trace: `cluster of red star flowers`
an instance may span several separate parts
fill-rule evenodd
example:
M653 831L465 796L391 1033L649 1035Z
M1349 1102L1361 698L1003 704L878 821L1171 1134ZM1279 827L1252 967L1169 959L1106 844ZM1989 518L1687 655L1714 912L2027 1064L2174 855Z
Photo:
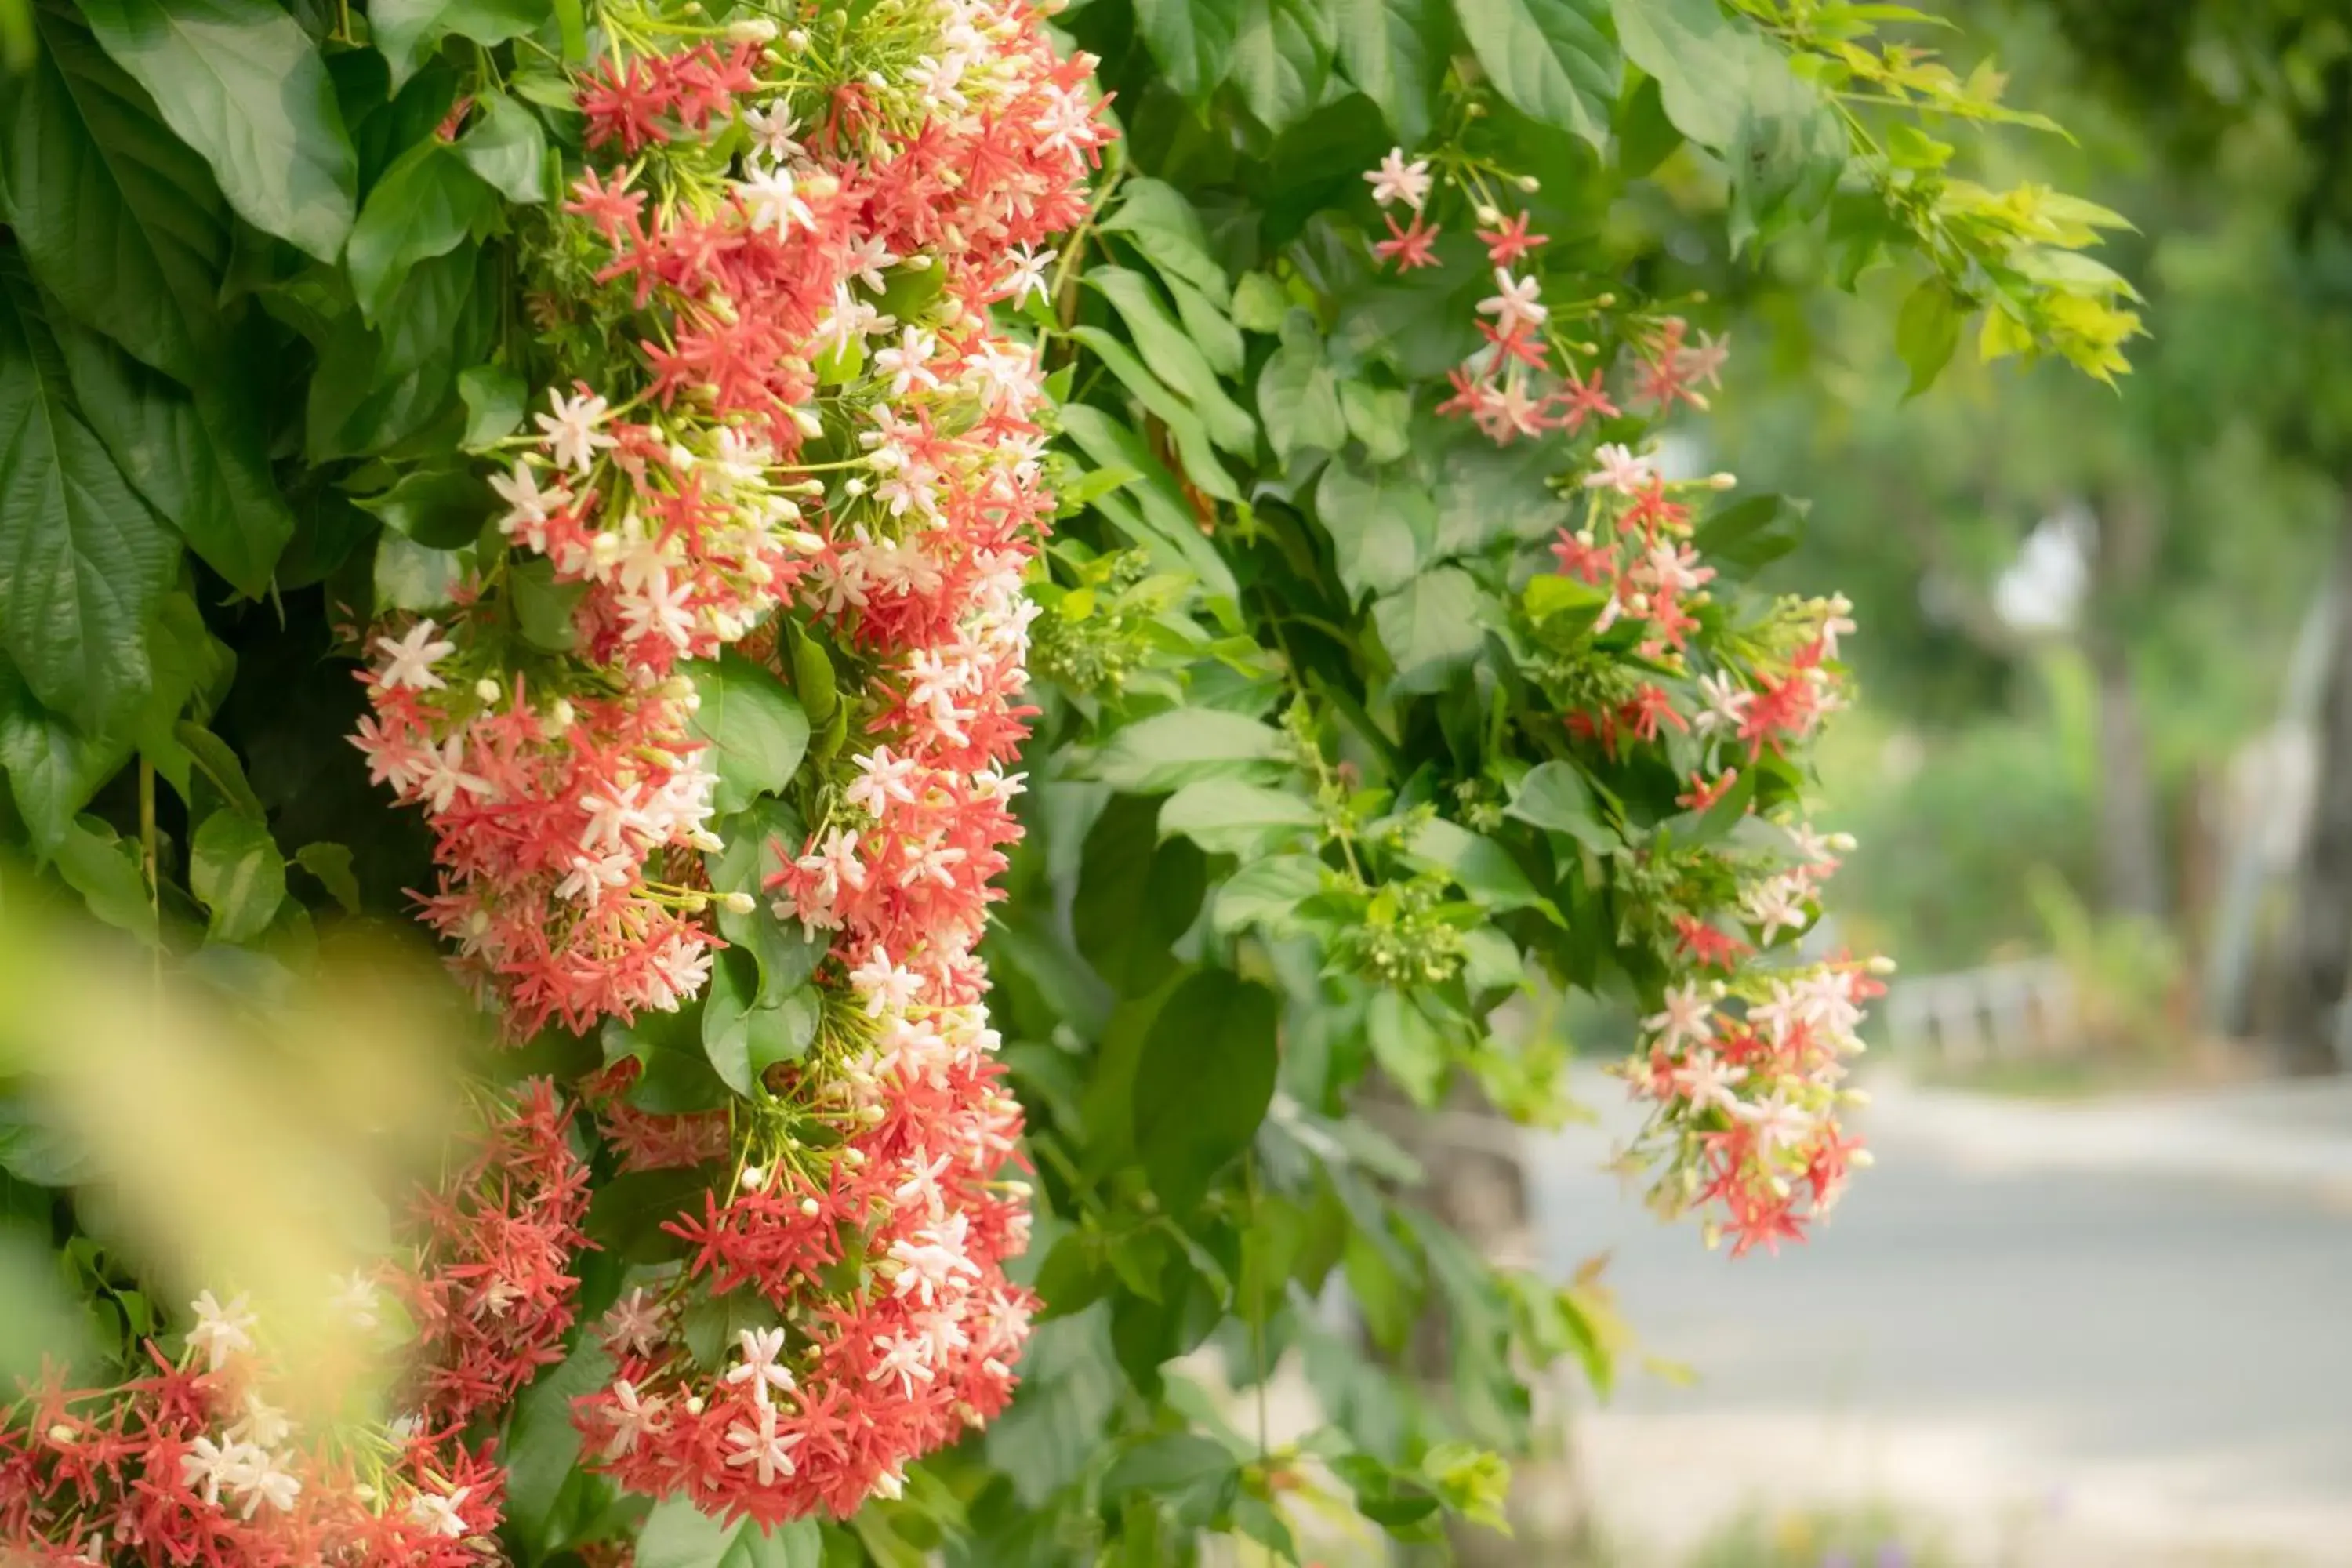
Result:
M55 1370L0 1415L0 1561L74 1568L125 1563L223 1568L307 1568L326 1562L445 1568L494 1562L505 1479L488 1445L468 1442L467 1423L503 1405L560 1348L575 1315L576 1286L566 1262L582 1245L587 1170L569 1146L569 1118L541 1079L497 1100L451 1178L416 1196L404 1254L341 1283L332 1300L358 1345L398 1358L403 1413L389 1421L339 1421L309 1430L272 1399L283 1369L271 1361L266 1331L243 1297L198 1296L178 1355L150 1341L143 1348L152 1372L104 1388L72 1389Z
M778 363L740 395L788 412L769 432L803 482L798 611L864 675L851 745L811 795L804 838L770 846L772 916L823 946L824 1021L805 1058L774 1069L734 1118L732 1176L667 1227L690 1247L683 1266L637 1279L601 1327L616 1374L574 1407L593 1460L629 1489L767 1524L898 1493L907 1463L1003 1408L1033 1302L1002 1267L1027 1245L1026 1187L998 1174L1014 1155L1020 1111L1002 1089L976 947L1013 822L1029 623L1021 579L1053 504L1042 483L1041 371L1033 347L996 330L990 311L1042 293L1052 237L1083 216L1087 166L1103 140L1087 58L1059 58L1021 0L944 0L909 12L916 33L828 41L785 34L786 62L737 105L751 146L730 171L736 226L715 237L637 223L616 205L698 132L673 82L713 65L709 55L610 65L583 99L592 140L620 161L582 181L575 204L610 249L599 270L661 296L676 268L729 250L734 234L788 237L801 267L679 326L655 359L661 385L726 404L736 366ZM617 1109L605 1129L637 1169L688 1164L707 1156L709 1124ZM688 1307L726 1297L738 1333L716 1356L689 1343Z
M1737 889L1720 907L1670 910L1677 973L1625 1072L1654 1114L1631 1151L1631 1163L1663 1169L1654 1194L1670 1213L1701 1208L1738 1252L1801 1237L1806 1219L1831 1207L1853 1166L1869 1158L1838 1121L1857 1093L1842 1087L1866 999L1881 992L1885 961L1764 962L1778 939L1798 937L1812 923L1820 887L1851 843L1795 824L1780 830L1791 847L1785 856L1723 857L1710 884ZM1593 591L1590 638L1613 637L1614 677L1564 716L1570 733L1611 759L1670 752L1669 732L1700 762L1676 806L1705 813L1734 790L1742 766L1801 747L1841 703L1836 670L1840 637L1854 630L1844 599L1780 602L1764 630L1731 639L1700 614L1717 574L1696 545L1695 497L1733 486L1731 475L1670 479L1654 456L1602 440L1575 476L1584 517L1550 546L1559 574ZM1574 437L1636 414L1660 420L1680 406L1704 411L1728 351L1676 317L1628 318L1623 331L1630 367L1614 391L1603 362L1580 374L1573 357L1595 347L1573 342L1544 296L1538 259L1546 242L1524 209L1505 216L1499 197L1514 182L1468 159L1408 160L1400 148L1364 175L1388 217L1375 257L1405 271L1444 265L1429 208L1441 179L1465 193L1495 289L1475 304L1480 346L1454 371L1441 414L1469 418L1491 442ZM1612 303L1605 297L1576 305L1579 317L1596 316Z

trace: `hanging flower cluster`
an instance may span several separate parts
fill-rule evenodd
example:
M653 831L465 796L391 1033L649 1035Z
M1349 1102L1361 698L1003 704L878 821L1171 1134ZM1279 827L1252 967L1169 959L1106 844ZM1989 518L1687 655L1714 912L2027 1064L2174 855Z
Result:
M330 1305L346 1317L353 1340L399 1360L407 1407L397 1418L304 1428L272 1399L284 1373L245 1297L198 1296L178 1355L148 1342L152 1373L100 1389L70 1390L55 1372L0 1415L0 1561L82 1568L115 1563L300 1568L329 1562L442 1568L494 1563L505 1476L486 1445L468 1444L467 1421L505 1403L541 1366L560 1356L577 1296L563 1264L582 1245L587 1170L568 1145L569 1118L541 1079L497 1102L452 1178L416 1197L406 1253L339 1284Z
M1544 300L1543 246L1526 209L1505 215L1508 195L1535 187L1458 150L1412 161L1399 148L1366 174L1388 232L1372 251L1402 272L1445 265L1432 209L1442 182L1467 205L1494 291L1475 303L1480 347L1454 370L1441 414L1467 418L1496 445L1554 437L1592 441L1563 485L1583 515L1551 545L1558 578L1528 596L1550 656L1538 676L1562 706L1569 735L1602 764L1688 781L1664 791L1688 816L1753 813L1759 771L1780 770L1839 705L1839 639L1854 629L1846 600L1780 600L1759 623L1736 624L1709 592L1717 574L1698 548L1696 502L1735 484L1730 474L1675 479L1630 439L1681 406L1704 411L1728 350L1677 317L1619 310L1609 294L1557 307ZM1623 872L1626 920L1674 957L1674 972L1625 1075L1654 1110L1627 1163L1659 1172L1654 1194L1669 1213L1700 1207L1738 1252L1801 1236L1805 1218L1829 1209L1852 1167L1869 1159L1838 1121L1856 1092L1841 1088L1866 999L1879 993L1885 962L1802 961L1769 951L1813 924L1821 886L1852 840L1754 819L1757 829L1723 847L1646 847ZM1615 365L1592 341L1608 328L1619 342Z
M572 203L609 251L596 276L679 304L668 343L646 346L657 396L728 416L767 411L767 437L797 485L793 574L810 633L863 677L842 756L806 793L805 836L771 846L772 917L822 949L823 1024L804 1058L767 1070L761 1095L735 1117L733 1177L668 1227L692 1248L683 1268L633 1287L602 1327L617 1374L576 1407L592 1458L630 1489L768 1523L898 1493L907 1462L1003 1408L1032 1303L1002 1269L1027 1244L1026 1187L996 1175L1015 1152L1020 1111L1001 1088L976 948L1010 841L1030 620L1021 578L1054 502L1041 481L1041 373L1033 346L995 331L990 309L1043 292L1047 241L1083 215L1085 171L1102 130L1086 58L1057 58L1026 5L944 1L877 9L853 37L793 34L725 121L691 86L716 66L708 50L611 61L583 98L592 142L614 161L583 178ZM688 1164L707 1155L709 1123L631 1110L614 1093L605 1128L637 1169ZM672 207L642 225L630 197L678 159L722 163L730 199L700 219ZM717 1350L693 1342L687 1307L728 1297L737 1337ZM772 252L778 262L712 293L711 258Z

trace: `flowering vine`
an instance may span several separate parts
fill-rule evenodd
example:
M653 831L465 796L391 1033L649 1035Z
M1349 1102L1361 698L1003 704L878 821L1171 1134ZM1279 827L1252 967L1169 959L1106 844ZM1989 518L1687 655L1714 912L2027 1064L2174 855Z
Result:
M1859 1094L1842 1087L1866 999L1879 993L1886 962L1802 957L1788 948L1814 923L1820 888L1853 842L1806 825L1788 761L1842 703L1839 640L1854 630L1846 600L1781 598L1755 616L1716 600L1698 509L1707 494L1734 488L1733 475L1669 478L1658 453L1629 445L1680 407L1703 412L1729 350L1678 316L1622 306L1611 292L1560 304L1545 300L1544 246L1526 209L1506 212L1535 185L1456 147L1413 160L1398 148L1365 175L1388 232L1372 252L1400 272L1442 267L1440 205L1463 207L1479 250L1455 259L1491 269L1492 290L1474 305L1480 347L1453 370L1439 414L1469 419L1496 446L1549 437L1580 442L1580 463L1555 481L1580 513L1549 545L1554 574L1531 583L1520 600L1538 686L1556 706L1580 763L1604 772L1669 777L1677 816L1660 825L1625 858L1620 921L1670 958L1625 1077L1653 1110L1627 1161L1658 1172L1654 1196L1669 1214L1701 1207L1738 1252L1802 1236L1805 1216L1826 1212L1865 1152L1838 1118Z

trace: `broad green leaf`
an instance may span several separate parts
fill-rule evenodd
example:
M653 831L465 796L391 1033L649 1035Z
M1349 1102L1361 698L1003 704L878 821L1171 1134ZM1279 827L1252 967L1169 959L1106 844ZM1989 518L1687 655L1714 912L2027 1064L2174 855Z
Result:
M1370 594L1391 594L1408 584L1431 559L1437 525L1437 503L1428 489L1397 466L1369 470L1352 461L1335 461L1326 468L1316 489L1316 514L1332 541L1339 579L1355 600Z
M1404 845L1404 858L1418 866L1442 870L1476 901L1497 911L1534 907L1558 916L1504 847L1492 840L1441 818L1432 818L1421 824Z
M1240 0L1233 54L1233 76L1246 107L1267 129L1278 132L1305 118L1320 101L1331 65L1334 43L1323 0Z
M1126 236L1163 278L1187 282L1222 308L1228 301L1232 291L1222 266L1212 257L1205 230L1192 203L1173 186L1148 176L1134 176L1119 184L1118 202L1098 226L1104 231Z
M477 100L474 121L456 143L457 152L474 173L515 203L532 205L545 200L547 184L547 142L539 118L520 101L504 94L492 93Z
M0 644L38 701L94 734L121 721L146 692L152 679L146 636L177 560L179 543L131 489L95 433L72 406L63 364L22 272L0 257Z
M1500 95L1521 112L1544 124L1565 128L1599 146L1606 137L1610 109L1617 96L1621 62L1607 33L1610 7L1606 0L1457 0L1455 10L1462 34Z
M1137 0L1134 10L1137 27L1172 90L1202 104L1229 78L1241 19L1242 0Z
M173 728L175 740L188 753L194 769L226 805L258 822L265 818L265 808L247 778L234 751L219 736L189 721L181 721Z
M384 493L358 500L355 504L380 519L389 530L434 550L455 550L475 541L498 508L495 495L483 477L469 467L426 467L411 469Z
M626 1098L638 1108L665 1116L716 1109L728 1103L728 1088L711 1068L701 1044L701 1006L692 1004L673 1012L641 1012L631 1025L608 1017L603 1026L601 1044L607 1065L631 1055L641 1062L642 1073Z
M1501 540L1548 543L1574 513L1572 507L1547 487L1544 479L1559 464L1544 443L1523 443L1500 449L1483 440L1467 440L1447 450L1436 483L1438 511L1435 551L1444 556L1476 552Z
M1126 1381L1117 1363L1110 1339L1108 1304L1098 1302L1084 1311L1039 1324L1031 1338L1022 1362L1023 1394L1012 1407L987 1426L983 1445L989 1466L1010 1478L1014 1495L1024 1508L1037 1510L1094 1463Z
M1291 749L1284 734L1270 726L1243 715L1204 708L1178 708L1123 726L1097 752L1089 769L1091 775L1129 794L1158 794L1216 775L1262 777L1286 760Z
M612 1177L595 1190L583 1227L591 1237L625 1261L650 1264L679 1257L687 1244L661 1227L685 1212L700 1210L714 1182L723 1178L719 1166L706 1165L690 1168L625 1173Z
M10 81L0 106L0 214L43 287L79 320L109 334L139 359L188 384L199 380L220 336L215 300L229 247L226 208L205 161L166 129L147 94L104 54L68 6L54 3L35 7L40 47L31 67Z
M82 734L68 720L41 705L5 657L0 657L0 768L6 772L9 789L37 853L54 854L78 813L130 757L131 742L127 737L94 738Z
M499 366L473 366L459 374L457 379L457 391L467 412L467 426L459 445L468 450L484 450L512 433L522 425L530 390L520 375Z
M821 1020L822 1005L818 991L808 986L771 997L762 983L761 965L740 949L730 949L715 958L702 1015L701 1036L704 1053L716 1074L737 1094L750 1099L765 1069L777 1062L796 1060L804 1055Z
M1925 279L1908 296L1901 309L1896 325L1896 348L1910 373L1906 400L1926 391L1937 379L1956 349L1966 311L1940 275Z
M1709 516L1700 523L1692 542L1700 553L1732 577L1745 576L1795 549L1801 536L1807 504L1776 494L1766 493L1748 497Z
M1374 625L1396 670L1394 689L1402 694L1443 689L1455 671L1474 658L1482 644L1488 598L1466 572L1452 567L1442 567L1420 575L1399 592L1378 599L1373 605Z
M94 817L81 816L71 823L54 851L54 860L60 876L82 897L91 914L103 922L150 942L156 940L157 921L140 862L139 844L119 838L110 826Z
M779 793L789 784L808 748L809 724L798 702L776 674L731 651L712 661L696 661L687 667L701 700L690 728L709 744L703 761L719 778L713 794L714 812L722 816L743 810L757 795Z
M225 809L213 812L197 828L190 843L189 888L208 910L208 936L215 941L238 944L266 930L286 897L285 863L265 824L242 811Z
M299 22L268 0L81 0L81 9L106 51L149 91L168 126L208 162L223 195L246 220L326 262L336 260L353 222L357 164L325 65Z
M1175 301L1182 326L1219 377L1227 380L1239 379L1244 369L1246 348L1240 331L1224 310L1204 293L1183 279L1162 273L1161 280Z
M587 588L586 583L556 581L552 562L542 555L519 560L509 558L508 583L518 630L532 647L556 653L569 652L577 643L576 609Z
M1098 496L1094 505L1139 544L1149 548L1160 570L1180 571L1196 579L1207 594L1231 601L1238 596L1238 588L1223 558L1187 510L1172 478L1133 429L1087 404L1073 403L1059 410L1062 433L1099 468L1125 467L1143 477L1134 489L1140 500L1136 507L1121 507L1124 497Z
M572 1351L559 1365L538 1375L517 1399L502 1457L507 1467L503 1529L520 1539L533 1553L541 1556L559 1543L551 1537L559 1497L581 1454L582 1437L572 1418L572 1400L604 1388L614 1374L614 1359L594 1331L583 1331Z
M1201 414L1166 384L1114 334L1101 328L1083 324L1071 330L1071 337L1092 352L1108 372L1151 414L1167 426L1185 479L1206 494L1235 503L1241 500L1240 492L1215 450L1216 446ZM1228 428L1228 435L1238 435L1238 426Z
M393 87L398 89L444 36L455 35L488 46L533 31L551 13L544 0L373 0L369 12L373 38L390 68Z
M1218 888L1213 919L1220 934L1229 934L1252 925L1263 926L1280 935L1297 906L1321 890L1325 872L1321 862L1311 856L1296 854L1272 856L1245 862Z
M1743 226L1762 226L1795 199L1800 213L1827 199L1849 152L1844 133L1814 89L1795 76L1787 55L1747 19L1727 15L1715 0L1615 0L1617 36L1628 58L1656 80L1666 117L1685 136L1727 159L1735 185L1735 240Z
M57 336L79 407L126 479L206 563L247 596L258 597L268 588L275 563L295 531L295 517L271 474L267 432L250 388L236 366L184 384L134 360L110 340L75 324L58 321Z
M476 174L457 150L436 139L427 139L398 158L372 190L351 231L346 258L354 294L365 321L378 322L394 292L418 262L450 252L499 211L499 193Z
M1190 784L1169 798L1161 807L1159 827L1161 837L1183 835L1209 852L1251 857L1295 842L1319 826L1322 818L1313 802L1301 794L1219 777Z
M1257 409L1276 457L1286 460L1301 448L1338 452L1348 439L1347 424L1323 342L1305 310L1293 310L1282 327L1282 345L1266 362L1256 385Z
M1335 13L1337 58L1347 79L1379 106L1402 145L1417 148L1426 141L1433 125L1433 103L1446 68L1450 41L1450 12L1441 0L1339 0Z
M1622 847L1601 816L1590 785L1571 763L1555 760L1538 764L1522 780L1505 814L1545 831L1565 833L1596 852L1608 854Z
M1188 841L1163 842L1155 830L1156 802L1129 795L1111 801L1087 833L1070 918L1079 952L1100 977L1122 996L1149 994L1177 967L1171 949L1193 922L1208 883L1202 850Z
M1132 1106L1136 1148L1163 1207L1173 1215L1186 1213L1205 1192L1213 1175L1249 1144L1271 1100L1277 1068L1276 1022L1279 1005L1274 991L1225 971L1206 968L1187 977L1164 1002L1145 1037L1136 1069Z
M1405 991L1384 986L1375 991L1366 1016L1367 1039L1378 1065L1419 1105L1434 1106L1441 1098L1448 1074L1448 1060L1442 1036Z
M464 579L469 552L429 547L395 531L384 531L378 542L372 579L376 610L403 609L429 612L447 605Z
M338 843L321 841L309 844L295 851L294 863L311 874L347 913L359 914L362 903L360 889L353 871L353 856L350 847Z
M41 1187L62 1188L86 1182L100 1172L89 1152L38 1102L13 1097L0 1100L0 1170L21 1181Z
M320 346L319 366L311 379L305 422L305 449L313 462L380 452L414 434L451 409L458 368L486 356L501 306L501 292L480 283L486 258L480 247L469 244L415 266L383 312L382 331L371 327L356 310L344 312Z
M772 1006L803 986L824 951L824 941L811 939L796 922L777 920L763 903L761 886L767 872L801 850L804 834L798 813L788 802L766 796L743 812L713 824L724 847L706 853L703 860L712 888L719 893L741 892L754 896L755 908L740 913L719 906L715 917L720 934L739 951L749 952L760 968L759 1002Z
M1339 391L1345 421L1351 435L1364 446L1367 459L1375 465L1392 463L1403 458L1410 451L1411 395L1404 388L1380 386L1358 379L1342 382Z
M1211 439L1223 449L1246 455L1255 447L1256 426L1251 416L1228 396L1203 351L1170 313L1149 280L1140 274L1120 268L1100 265L1086 269L1084 280L1107 298L1126 325L1135 347L1160 379L1184 398L1199 416Z
M1263 271L1245 272L1233 289L1232 316L1236 325L1249 331L1270 334L1279 332L1291 307L1282 285Z
M1238 1464L1233 1453L1221 1444L1195 1433L1184 1432L1152 1438L1122 1453L1102 1482L1103 1496L1109 1497L1138 1489L1166 1495L1180 1495L1221 1482L1234 1473Z

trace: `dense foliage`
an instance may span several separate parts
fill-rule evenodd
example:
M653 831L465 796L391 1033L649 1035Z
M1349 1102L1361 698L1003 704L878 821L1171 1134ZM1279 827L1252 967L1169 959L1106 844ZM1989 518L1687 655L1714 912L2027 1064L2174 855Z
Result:
M0 1423L0 1532L47 1561L614 1561L650 1563L1192 1561L1202 1531L1238 1531L1292 1559L1313 1499L1408 1540L1501 1514L1509 1456L1531 1439L1530 1381L1565 1359L1605 1388L1621 1333L1598 1287L1495 1268L1417 1201L1410 1121L1365 1117L1380 1085L1423 1109L1461 1095L1527 1121L1561 1115L1563 1042L1508 1020L1517 995L1604 993L1645 1019L1625 1077L1652 1115L1630 1161L1738 1251L1801 1235L1860 1158L1837 1119L1873 963L1802 942L1844 842L1805 820L1804 748L1840 699L1844 601L1743 586L1791 542L1802 509L1683 468L1654 436L1706 406L1725 357L1666 243L1744 251L1826 235L1848 279L1890 259L1914 275L1895 339L1924 384L1980 312L1979 348L2118 370L2130 290L2080 251L2114 216L2039 187L1998 192L1954 174L1942 125L2004 120L1996 80L1875 36L1902 8L1703 0L1089 0L1057 17L963 0L778 8L379 0L364 13L258 0L41 0L10 80L0 199L0 736L12 903L81 904L147 960L137 984L246 1016L265 1054L294 987L380 921L422 911L473 1000L463 1112L335 1298L347 1337L395 1357L390 1384L289 1415L295 1311L184 1248L145 1258L121 1221L138 1187L37 1038L5 1043L6 1212L62 1255L102 1329L74 1384L52 1367ZM1300 1444L1269 1445L1266 1383L1299 1365L1327 1419ZM1440 1329L1451 1374L1434 1385L1403 1370L1419 1328ZM1238 1431L1199 1350L1259 1413Z

